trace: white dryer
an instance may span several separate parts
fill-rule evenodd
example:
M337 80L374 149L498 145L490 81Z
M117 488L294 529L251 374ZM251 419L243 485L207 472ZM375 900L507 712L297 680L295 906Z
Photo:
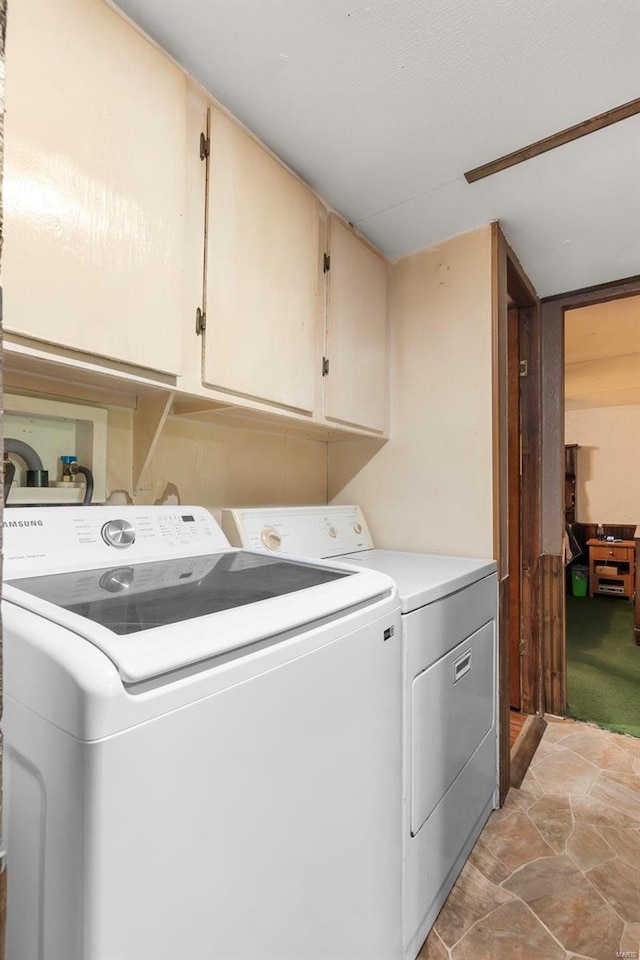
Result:
M403 758L403 957L414 960L491 810L497 805L497 757L496 638L497 583L496 562L375 549L363 512L354 506L237 509L223 511L222 526L233 544L269 552L311 557L334 557L390 576L398 585L402 609L404 733Z
M6 804L5 831L8 844L8 960L359 960L389 960L401 954L400 838L401 834L401 654L399 605L395 585L387 576L338 563L298 562L232 549L207 510L182 507L51 508L5 510L4 587Z

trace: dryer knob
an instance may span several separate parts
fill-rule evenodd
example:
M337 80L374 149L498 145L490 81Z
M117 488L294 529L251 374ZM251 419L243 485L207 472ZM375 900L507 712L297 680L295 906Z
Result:
M107 545L120 549L129 547L135 540L135 529L129 521L120 519L109 521L102 527L102 536Z
M265 527L261 534L261 539L265 547L269 550L274 551L278 551L282 544L282 539L280 533L272 527Z

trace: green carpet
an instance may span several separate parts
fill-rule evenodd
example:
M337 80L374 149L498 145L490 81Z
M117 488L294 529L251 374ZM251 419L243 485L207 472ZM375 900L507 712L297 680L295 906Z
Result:
M635 643L633 633L633 610L631 600L611 597L578 598L568 595L566 613L568 714L577 719L592 721L605 728L640 737L640 647Z

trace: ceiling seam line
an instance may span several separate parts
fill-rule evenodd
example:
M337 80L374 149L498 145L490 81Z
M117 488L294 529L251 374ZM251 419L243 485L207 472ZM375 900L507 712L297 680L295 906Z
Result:
M351 221L354 225L358 225L364 223L368 220L373 219L386 213L434 193L458 182L464 181L462 176L461 176L453 179L424 192L411 197L371 214L369 214L365 217Z

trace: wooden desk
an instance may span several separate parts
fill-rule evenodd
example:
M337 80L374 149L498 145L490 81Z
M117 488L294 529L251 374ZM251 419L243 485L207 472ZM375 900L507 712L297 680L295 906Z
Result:
M632 599L634 595L635 571L635 540L623 540L615 542L590 539L586 542L589 548L589 596L593 598L594 594L619 596Z

